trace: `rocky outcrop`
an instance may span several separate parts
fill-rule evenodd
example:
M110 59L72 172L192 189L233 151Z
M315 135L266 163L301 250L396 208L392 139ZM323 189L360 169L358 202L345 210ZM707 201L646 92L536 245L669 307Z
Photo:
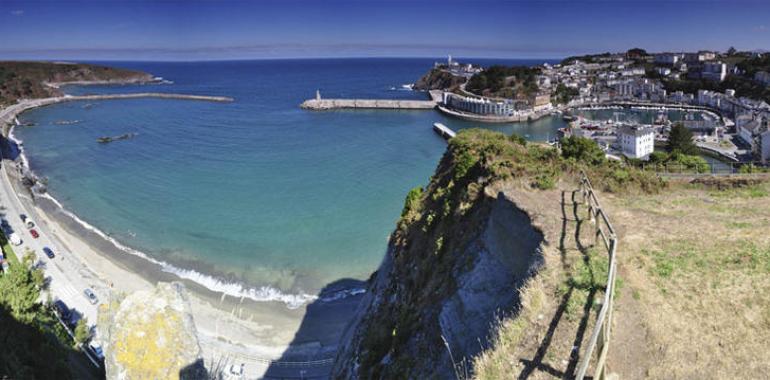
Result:
M141 291L133 293L119 303L113 303L106 312L108 329L105 339L105 352L106 376L108 380L156 379L205 379L206 372L202 364L201 354L185 288L181 283L159 283L154 291Z
M460 76L456 76L446 71L436 68L434 68L414 83L413 89L423 91L439 89L440 90L452 90L458 87L462 84L466 82L466 78Z
M499 318L516 314L520 306L519 290L537 271L543 263L542 253L543 234L532 222L526 210L520 209L512 198L497 190L494 162L476 149L481 147L466 143L470 135L464 132L450 142L450 146L426 190L414 189L408 196L396 231L392 234L386 256L377 272L370 279L368 291L348 332L343 338L333 371L333 377L350 379L367 378L456 378L456 371L469 372L473 357L488 345L492 327ZM513 146L500 135L505 146Z

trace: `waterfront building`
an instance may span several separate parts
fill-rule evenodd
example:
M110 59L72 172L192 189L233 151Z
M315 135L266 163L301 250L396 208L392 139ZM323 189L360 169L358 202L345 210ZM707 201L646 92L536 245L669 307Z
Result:
M534 95L530 98L529 103L533 110L537 112L549 109L552 107L550 96L550 94L546 92L539 92Z
M506 117L514 116L515 112L515 106L512 100L492 100L487 98L463 96L448 92L444 92L442 102L446 107L465 112L483 115Z
M722 62L708 62L704 64L701 73L701 78L721 82L726 78L727 74L727 65Z
M634 158L639 159L648 157L654 150L654 137L655 133L653 128L645 126L629 125L623 125L618 130L617 135L622 154L630 158Z
M667 67L657 67L656 69L657 73L663 76L669 76L671 73L671 69Z
M747 122L741 124L740 126L736 124L736 128L737 132L739 138L748 144L754 149L756 148L756 137L764 130L762 130L765 123L760 119L754 119Z

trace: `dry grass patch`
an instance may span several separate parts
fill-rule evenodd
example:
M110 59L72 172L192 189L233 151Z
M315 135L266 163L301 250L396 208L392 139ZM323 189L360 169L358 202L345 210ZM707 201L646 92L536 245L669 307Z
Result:
M626 285L639 302L641 318L645 331L638 332L652 348L656 357L653 365L646 369L643 378L678 379L764 378L770 371L770 279L770 232L767 228L770 214L770 185L762 183L757 185L720 191L690 186L676 186L662 194L628 198L611 197L605 204L621 235L620 258L621 273L626 273ZM634 334L618 330L612 344L615 351L624 349L624 334ZM629 314L620 312L616 318L632 318ZM617 369L622 369L624 364L609 362ZM635 378L620 371L621 378ZM624 308L621 301L617 308Z

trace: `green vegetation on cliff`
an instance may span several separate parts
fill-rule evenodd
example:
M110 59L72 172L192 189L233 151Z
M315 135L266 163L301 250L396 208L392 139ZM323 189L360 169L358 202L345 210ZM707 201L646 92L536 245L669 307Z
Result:
M499 313L517 313L520 307L519 288L537 272L542 234L529 218L537 212L520 209L509 197L521 192L535 195L544 193L558 205L555 188L566 182L572 184L581 169L589 172L597 188L620 192L657 192L664 184L656 177L620 163L595 159L594 155L563 156L556 148L538 144L525 143L518 137L480 129L462 130L452 139L428 185L411 190L405 200L401 218L391 237L387 256L382 266L369 282L370 302L352 334L351 343L345 343L335 366L335 376L366 378L417 378L451 376L456 369L461 372L470 369L472 358L464 355L470 351L456 335L469 333L469 326L484 319L474 312L501 301ZM512 271L510 275L494 285L482 282L497 270ZM474 348L478 351L477 337L482 340L492 333L486 324L484 332L472 337ZM573 283L592 291L578 275ZM446 355L450 345L456 355L451 361Z
M527 98L533 95L537 92L538 88L536 81L536 76L540 71L540 67L514 66L502 66L497 65L489 67L480 73L474 75L468 82L466 89L477 94L487 96L509 98Z
M72 378L67 358L74 352L69 346L69 338L48 307L39 302L41 291L44 286L42 271L38 269L29 269L34 260L34 255L27 255L20 261L12 263L8 272L0 274L0 346L2 350L0 357L0 377L18 379L67 379ZM16 257L2 236L5 254Z
M135 71L88 64L70 63L35 62L13 61L0 62L0 104L9 104L14 102L18 99L31 98L39 98L62 94L55 88L45 85L45 83L57 83L83 81L145 82L152 80L152 75Z

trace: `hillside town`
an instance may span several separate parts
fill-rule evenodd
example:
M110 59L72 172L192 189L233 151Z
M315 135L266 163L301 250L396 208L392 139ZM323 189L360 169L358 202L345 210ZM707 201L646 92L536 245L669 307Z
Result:
M484 122L510 122L532 120L556 113L570 114L573 110L613 107L638 107L661 111L677 109L692 113L682 123L695 134L699 146L732 160L767 162L770 158L770 106L766 95L770 94L770 56L762 52L716 52L712 51L648 53L641 49L632 49L623 53L593 55L567 58L558 64L544 64L538 67L534 82L536 90L526 92L520 91L507 98L486 96L469 90L467 84L444 90L439 107L445 113L465 119ZM622 122L601 126L592 121L576 120L565 133L592 138L608 149L633 158L645 158L653 151L651 146L640 150L624 149L621 141L627 141L632 146L646 146L650 136L662 141L672 123L662 114L652 125L632 125ZM470 80L484 72L478 66L458 63L450 58L446 64L436 64L435 68ZM515 82L516 78L507 77L502 82L504 86ZM741 88L729 88L733 83ZM697 113L703 117L692 117Z

